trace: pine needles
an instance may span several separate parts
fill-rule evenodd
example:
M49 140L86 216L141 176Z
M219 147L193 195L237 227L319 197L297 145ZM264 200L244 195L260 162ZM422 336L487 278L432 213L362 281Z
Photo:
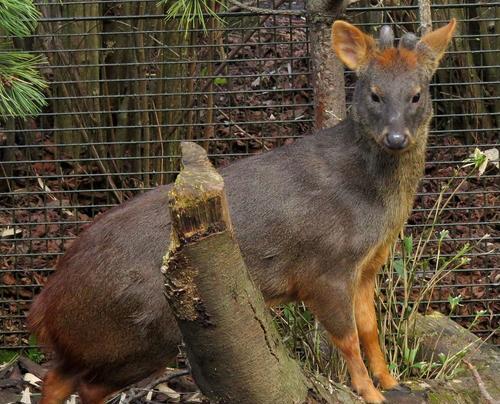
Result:
M225 8L225 6L220 0L178 0L174 1L166 0L160 0L158 4L167 5L166 16L167 20L174 19L179 19L179 29L184 29L186 32L190 29L196 29L198 25L206 32L206 17L214 18L222 22L222 20L217 13L217 8Z
M0 44L0 119L4 120L13 117L25 117L39 113L45 104L45 99L42 92L46 85L36 67L45 60L41 57L15 51L11 49L10 41L4 39ZM40 14L31 0L3 0L0 4L0 28L9 35L21 37L29 35L35 28Z
M21 37L28 36L36 27L38 18L41 15L31 0L3 0L0 4L0 27L10 35Z

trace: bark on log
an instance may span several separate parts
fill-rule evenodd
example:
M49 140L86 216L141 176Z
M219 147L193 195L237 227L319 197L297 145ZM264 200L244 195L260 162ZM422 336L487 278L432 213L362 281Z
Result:
M464 358L476 368L487 392L499 403L500 398L500 353L497 348L486 343L464 328L440 313L436 312L426 316L420 315L416 317L414 337L420 338L421 353L421 360L436 362L440 353L450 357L469 347L466 352ZM457 377L449 381L432 380L413 384L411 388L418 388L418 385L428 385L428 403L451 403L466 404L489 403L481 392L477 381L465 364L458 370Z
M193 143L182 143L182 170L170 194L170 206L173 232L172 243L165 259L167 297L176 317L184 338L194 378L202 391L214 402L236 403L305 403L310 385L295 361L288 356L272 323L261 294L250 280L238 246L233 236L222 178L210 164L203 149Z

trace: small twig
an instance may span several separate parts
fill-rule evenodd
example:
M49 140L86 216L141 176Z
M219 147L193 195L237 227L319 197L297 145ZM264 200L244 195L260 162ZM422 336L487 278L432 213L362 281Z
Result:
M157 181L157 185L164 185L163 181L164 163L164 143L161 130L161 124L158 116L158 112L156 108L156 105L153 98L152 101L153 111L157 127L157 130L160 148L160 154L161 158L157 160L159 160L159 169L157 170L159 174L159 180Z
M462 361L468 366L472 373L477 383L479 390L481 394L488 404L498 404L487 391L483 381L475 366L473 365L469 362L465 360Z
M218 108L217 107L218 112L219 112L227 119L229 123L235 126L241 133L259 143L265 150L269 150L269 147L266 146L263 141L259 139L253 135L244 130L242 127L237 124L222 110Z
M155 379L149 383L149 384L142 388L136 393L129 396L124 402L124 404L131 404L133 401L143 397L151 390L155 388L159 384L168 382L172 379L190 374L190 370L186 369L187 370L183 370L165 375Z

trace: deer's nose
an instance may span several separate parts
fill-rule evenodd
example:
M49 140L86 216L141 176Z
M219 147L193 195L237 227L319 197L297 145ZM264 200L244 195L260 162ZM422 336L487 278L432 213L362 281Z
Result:
M401 150L405 148L409 143L409 140L408 135L405 134L400 132L390 132L385 135L384 142L385 146L392 150Z

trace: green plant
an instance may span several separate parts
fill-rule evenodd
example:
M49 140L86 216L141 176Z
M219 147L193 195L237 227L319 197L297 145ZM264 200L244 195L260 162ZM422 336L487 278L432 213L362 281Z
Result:
M5 119L12 117L25 117L37 114L45 104L45 99L42 92L46 85L39 73L36 66L45 60L41 57L12 50L10 41L3 39L0 43L0 118ZM39 13L31 0L5 0L0 3L0 29L4 30L8 35L22 37L29 35L36 26Z
M11 366L9 365L16 361L19 355L17 352L11 349L3 349L1 350L0 351L0 370L6 367Z
M174 19L178 19L179 23L179 29L185 30L187 35L188 30L197 28L198 26L205 30L207 29L206 24L206 17L214 18L221 22L223 21L216 12L218 8L225 10L225 5L222 1L216 0L160 0L158 4L167 6L166 15L167 20Z
M29 344L30 348L29 348L23 352L28 358L34 362L39 363L43 362L45 358L45 355L35 346L39 345L37 343L36 336L32 335L29 338Z
M425 230L421 232L416 243L411 236L403 236L393 249L391 258L381 273L377 296L378 317L380 321L380 333L386 347L391 370L397 377L444 378L452 377L469 347L450 357L438 356L437 360L426 362L417 360L421 341L417 338L412 338L415 314L422 309L427 312L435 288L447 275L470 261L466 256L473 246L466 242L454 255L445 257L442 253L443 242L450 236L447 230L435 231L440 215L466 180L473 176L482 174L488 162L487 157L477 148L473 155L464 161L462 168L472 167L471 171L454 186L455 180L451 179L443 187L427 217ZM449 297L450 315L459 307L462 297ZM430 258L424 258L424 253L430 251L434 246L434 255ZM444 194L451 189L447 198Z
M442 244L448 235L444 232L436 233L432 231L435 221L428 230L436 235L437 243L435 255L430 259L422 259L423 250L427 250L430 239L425 232L420 235L416 247L410 247L409 237L403 237L399 244L401 253L397 253L397 247L392 251L392 258L382 271L378 289L377 294L377 305L379 316L381 337L385 342L388 360L392 372L397 378L404 379L409 377L430 378L440 376L451 376L451 372L445 372L444 368L452 370L452 359L456 360L460 358L443 358L439 361L424 362L417 359L420 347L420 340L413 337L414 317L421 308L427 309L436 285L452 271L461 267L468 261L465 255L471 250L471 246L466 244L452 257L442 258ZM421 241L425 237L427 241Z

